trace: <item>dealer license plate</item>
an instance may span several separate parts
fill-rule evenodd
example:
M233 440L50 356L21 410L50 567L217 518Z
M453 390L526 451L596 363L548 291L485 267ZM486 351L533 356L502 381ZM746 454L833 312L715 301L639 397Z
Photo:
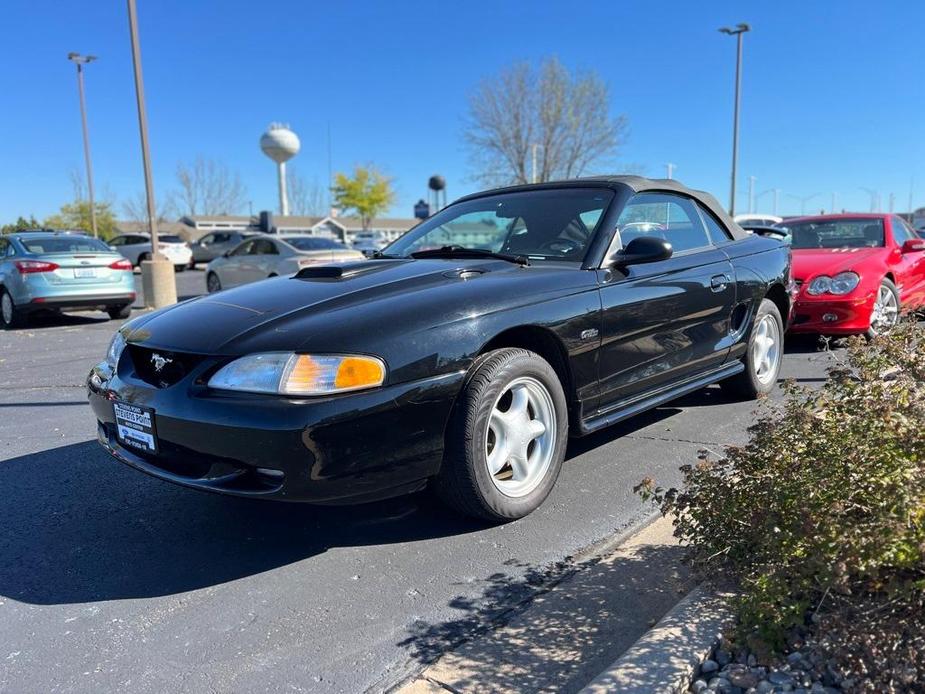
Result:
M150 408L119 402L113 403L117 430L117 438L119 442L131 448L151 453L156 453L158 449L154 420L154 411Z

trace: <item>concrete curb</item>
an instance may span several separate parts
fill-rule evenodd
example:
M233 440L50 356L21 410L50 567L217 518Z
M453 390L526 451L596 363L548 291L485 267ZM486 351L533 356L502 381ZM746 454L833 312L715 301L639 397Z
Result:
M694 589L607 669L581 690L581 694L601 694L605 692L619 692L623 694L678 694L688 691L694 672L718 641L724 627L732 618L729 593L715 593L701 585Z

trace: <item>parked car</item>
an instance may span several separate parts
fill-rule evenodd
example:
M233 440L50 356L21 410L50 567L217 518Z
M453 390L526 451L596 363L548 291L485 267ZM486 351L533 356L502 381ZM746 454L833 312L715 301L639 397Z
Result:
M864 334L872 336L890 329L898 321L901 308L919 309L925 304L925 242L897 214L838 214L789 219L786 223L792 234L793 276L799 288L791 331L797 333L816 333L830 335Z
M741 232L714 198L670 181L621 176L513 187L462 197L368 260L307 266L296 273L192 300L135 319L116 334L106 356L87 379L101 445L124 464L184 486L247 497L330 503L366 501L431 487L449 504L466 513L498 521L521 517L538 507L556 483L570 433L580 437L717 381L744 398L768 392L776 383L783 350L782 337L789 313L790 253L786 244Z
M142 261L151 259L151 237L146 233L123 234L109 241L110 246L115 249L135 267L139 267ZM158 234L158 250L173 263L177 272L182 272L188 267L192 259L192 252L188 244L180 236L168 234Z
M735 222L744 228L748 225L769 226L779 225L783 222L783 218L775 215L763 214L749 214L739 214L734 217Z
M131 263L99 240L80 233L37 232L21 232L0 236L0 324L5 328L16 328L26 323L31 313L41 310L104 310L113 318L127 318L136 297Z
M229 252L209 263L206 269L206 285L209 293L277 276L293 274L302 268L315 264L359 259L364 257L362 253L349 249L342 244L327 238L302 235L265 235L261 234L248 239Z
M212 232L195 241L190 244L192 255L191 267L197 263L207 263L221 256L225 253L233 249L246 239L254 236L258 232L230 231Z
M366 256L370 256L384 248L389 243L384 234L378 231L359 231L354 236L351 245L353 249L361 252Z

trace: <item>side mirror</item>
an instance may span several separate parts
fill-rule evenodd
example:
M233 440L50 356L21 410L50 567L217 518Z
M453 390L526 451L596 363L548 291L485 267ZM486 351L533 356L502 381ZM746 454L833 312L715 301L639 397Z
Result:
M922 251L925 251L925 239L919 238L915 238L913 239L909 239L904 242L901 248L901 252L905 254L906 253Z
M118 252L118 247L113 245L108 245L108 248L112 251Z
M631 265L656 262L668 259L672 254L672 246L668 241L656 236L640 236L635 238L622 250L617 252L609 259L612 267L623 267Z
M230 250L228 250L221 254L225 258L230 257L232 251Z

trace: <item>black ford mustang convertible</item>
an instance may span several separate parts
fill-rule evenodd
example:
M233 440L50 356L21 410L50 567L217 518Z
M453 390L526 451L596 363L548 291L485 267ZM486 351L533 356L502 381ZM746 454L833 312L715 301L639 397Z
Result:
M115 335L106 358L89 373L88 386L101 444L120 461L157 477L194 488L249 497L329 503L371 500L430 487L460 511L494 520L516 519L538 508L557 480L569 435L578 437L717 381L745 398L769 391L777 379L790 303L789 249L774 239L744 234L709 195L687 189L676 182L627 176L585 179L496 190L462 198L414 228L375 257L363 261L305 267L299 273L201 297L131 320Z

